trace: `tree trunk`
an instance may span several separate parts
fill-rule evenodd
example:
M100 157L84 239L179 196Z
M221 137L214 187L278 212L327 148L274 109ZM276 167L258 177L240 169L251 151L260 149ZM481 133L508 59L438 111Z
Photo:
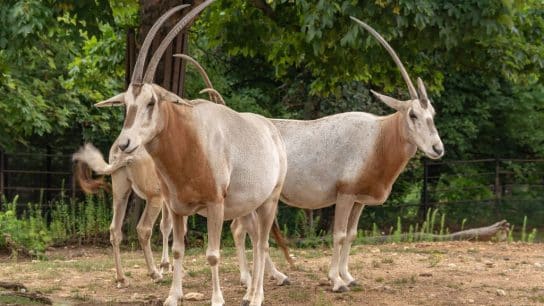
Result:
M139 50L148 32L158 18L171 8L178 5L185 3L189 4L193 3L197 4L202 2L202 0L186 0L182 1L176 0L140 0L140 27L135 31L129 30L127 34L126 70L126 81L128 86ZM188 53L188 40L186 31L182 31L173 41L163 56L157 70L154 83L159 84L166 89L171 91L182 97L185 77L185 68L180 59L171 57L175 53ZM126 214L125 224L130 230L135 229L145 206L145 201L133 194L129 203ZM147 61L149 60L161 42L168 32L191 8L190 7L175 14L167 20L157 34L147 55Z

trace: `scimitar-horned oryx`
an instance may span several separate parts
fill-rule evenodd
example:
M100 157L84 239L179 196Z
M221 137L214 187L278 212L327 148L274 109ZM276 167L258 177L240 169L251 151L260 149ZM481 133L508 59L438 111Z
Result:
M351 245L356 236L359 218L365 205L382 205L389 196L394 182L418 148L433 160L443 156L444 148L433 120L435 112L421 78L417 79L417 90L414 86L406 70L395 52L380 34L363 22L351 16L351 18L371 33L389 53L397 65L408 87L411 100L403 101L371 91L375 96L397 112L387 116L377 116L362 112L349 112L308 121L272 119L273 123L280 131L286 147L288 160L288 171L281 195L281 200L291 206L307 209L318 209L336 204L333 234L333 253L328 276L331 281L335 292L347 291L349 286L357 283L348 270L348 259ZM242 275L247 274L247 267L242 264L240 268ZM244 251L238 251L239 256L244 256ZM232 231L244 231L234 227ZM246 236L236 235L240 239ZM243 264L246 259L239 259Z
M110 165L105 161L100 151L88 142L73 155L73 160L77 162L75 176L83 191L87 193L96 193L106 186L103 177L93 178L89 169L100 175L112 175L113 216L110 228L110 240L112 244L116 269L116 280L118 288L128 287L129 282L124 274L121 263L120 245L122 238L122 224L131 190L147 202L137 227L138 239L143 250L149 274L155 280L161 280L164 272L169 268L168 242L172 227L170 213L160 190L160 182L155 170L152 158L142 147L128 158L121 153L115 141L109 151ZM150 241L153 226L161 210L162 210L160 226L162 237L163 250L160 271L154 265ZM215 90L208 76L200 64L192 58L186 55L178 55L182 58L195 66L202 76L207 88L200 92L206 92L210 94L210 100L218 103L225 104L221 95ZM273 223L272 232L277 243L289 263L293 265L286 243L276 222ZM278 285L289 284L288 277L279 271L267 260L266 265L266 270L276 281ZM232 235L246 234L242 226L235 226L238 231L234 231ZM235 219L232 223L241 223ZM241 240L235 236L235 241ZM188 224L186 217L184 223Z
M168 199L167 203L171 211L174 231L173 262L174 271L171 289L164 305L176 305L183 296L182 287L182 262L184 251L184 228L183 217L197 213L207 217L208 245L206 253L212 272L212 305L224 305L219 279L220 239L223 221L239 217L253 239L254 264L252 281L243 299L245 305L261 305L264 298L263 281L265 258L268 253L268 237L275 215L278 201L287 169L286 153L280 134L269 120L256 114L238 113L225 106L205 100L201 100L191 103L152 83L159 60L174 37L201 11L214 0L208 0L197 6L185 15L170 31L150 59L145 75L141 77L143 70L134 70L133 77L127 91L98 104L126 104L127 113L122 130L117 140L119 149L129 155L143 146L153 159L161 185L161 189ZM248 217L255 215L257 222Z

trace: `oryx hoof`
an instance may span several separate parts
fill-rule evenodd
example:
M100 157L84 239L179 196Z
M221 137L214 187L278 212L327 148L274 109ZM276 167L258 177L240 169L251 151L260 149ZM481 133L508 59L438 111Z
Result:
M349 282L348 287L354 287L359 286L359 284L356 280L352 280L354 281Z
M116 287L117 289L121 289L129 287L130 283L128 279L126 278L116 279Z
M156 271L150 274L150 276L153 280L155 282L159 282L163 280L163 275L160 273Z
M250 301L248 300L243 300L241 304L241 306L249 306L250 305Z
M287 278L286 278L278 285L280 286L284 286L291 285L291 283L289 279Z
M170 263L168 262L161 262L159 266L161 269L168 270L170 266Z
M343 293L349 291L349 288L347 286L343 285L341 286L335 290L333 288L333 292L336 293Z
M173 296L168 296L168 297L163 304L165 306L177 306L183 299L183 297L177 298Z

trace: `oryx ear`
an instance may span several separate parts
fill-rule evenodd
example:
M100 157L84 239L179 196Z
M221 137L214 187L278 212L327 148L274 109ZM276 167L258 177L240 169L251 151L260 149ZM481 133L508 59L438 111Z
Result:
M387 105L392 108L398 111L404 111L409 107L409 103L384 95L378 93L372 90L371 89L372 94Z
M94 104L95 107L106 107L117 106L121 106L125 104L124 96L124 92L113 97L103 101Z
M425 110L428 106L429 100L427 94L425 86L421 78L418 77L417 80L417 88L419 99L421 105Z

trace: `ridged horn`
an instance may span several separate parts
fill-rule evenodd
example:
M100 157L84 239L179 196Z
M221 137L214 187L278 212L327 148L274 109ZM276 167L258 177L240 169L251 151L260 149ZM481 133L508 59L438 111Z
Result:
M193 58L185 54L174 54L173 56L178 58L182 58L182 59L187 61L194 65L203 79L205 83L208 88L213 88L213 86L206 72L202 66Z
M188 4L184 4L172 8L165 13L156 21L152 27L148 32L141 47L136 61L131 80L131 83L141 83L142 79L143 73L146 57L154 37L164 22L171 16L175 13L191 5Z
M207 0L197 6L186 14L171 30L163 40L153 55L148 65L143 81L145 83L153 83L154 76L159 62L162 56L169 45L172 41L184 27L196 17L200 12L215 0Z
M360 25L374 36L380 43L388 52L391 56L395 62L399 69L401 73L403 78L407 84L411 99L417 99L418 97L416 89L413 84L406 70L401 61L394 50L388 43L380 34L367 24L356 18L352 16L350 16L351 19Z

